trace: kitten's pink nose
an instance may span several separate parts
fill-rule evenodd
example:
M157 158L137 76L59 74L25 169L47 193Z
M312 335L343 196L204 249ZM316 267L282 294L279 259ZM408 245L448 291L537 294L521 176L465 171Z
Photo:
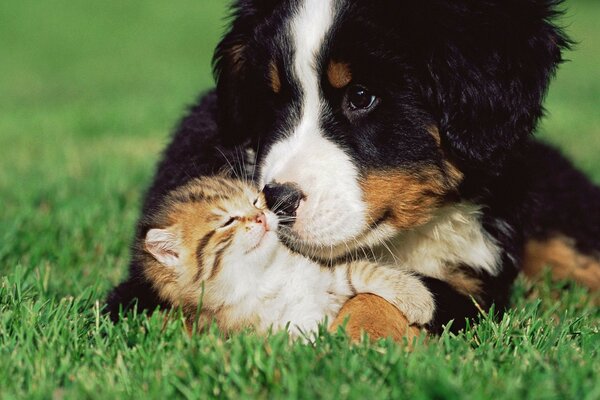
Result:
M264 213L262 212L258 214L257 214L255 218L255 222L258 224L262 225L265 230L268 230L267 221L267 219Z

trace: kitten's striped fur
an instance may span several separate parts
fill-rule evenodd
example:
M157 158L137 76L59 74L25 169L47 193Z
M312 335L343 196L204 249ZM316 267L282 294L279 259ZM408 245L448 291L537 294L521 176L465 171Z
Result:
M411 323L425 324L431 320L434 307L433 299L421 281L407 272L366 261L349 262L332 268L321 265L286 248L277 237L278 217L265 207L262 197L257 190L244 182L224 177L195 179L187 185L172 192L159 210L147 222L147 235L138 242L136 254L145 267L145 274L165 301L176 307L181 307L190 319L199 314L201 324L214 319L222 330L229 332L250 328L260 333L283 329L289 324L290 333L296 336L301 332L312 333L325 318L332 322L345 302L358 293L370 293L381 296L405 314Z

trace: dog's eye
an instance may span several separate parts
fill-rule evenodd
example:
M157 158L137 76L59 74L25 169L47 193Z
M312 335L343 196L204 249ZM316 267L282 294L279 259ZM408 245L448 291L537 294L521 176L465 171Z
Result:
M367 89L361 86L354 85L349 88L347 94L347 103L351 111L367 111L373 108L378 102L378 98Z

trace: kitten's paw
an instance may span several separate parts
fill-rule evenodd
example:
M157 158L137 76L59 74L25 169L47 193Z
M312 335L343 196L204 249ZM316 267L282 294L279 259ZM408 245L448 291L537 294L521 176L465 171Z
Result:
M415 324L423 326L431 322L434 316L435 310L435 302L433 296L425 286L421 288L415 288L415 291L410 294L414 296L410 302L406 303L406 306L401 310L407 318L410 324Z
M383 266L367 262L350 264L349 283L356 293L371 293L381 297L393 305L406 316L410 324L426 325L433 319L435 308L435 302L432 294L420 279L409 272L388 266Z
M417 278L411 276L400 292L396 296L396 300L394 303L398 308L406 317L409 323L423 326L428 324L433 319L435 311L435 301L433 295L425 285Z

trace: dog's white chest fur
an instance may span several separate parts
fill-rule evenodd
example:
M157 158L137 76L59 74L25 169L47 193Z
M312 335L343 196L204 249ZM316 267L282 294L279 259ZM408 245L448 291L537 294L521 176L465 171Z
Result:
M379 255L390 263L434 278L443 279L449 266L455 266L464 265L493 275L497 274L501 266L501 249L491 236L482 228L480 207L465 202L440 209L429 223L410 231L401 233L394 238L386 248L378 249Z

